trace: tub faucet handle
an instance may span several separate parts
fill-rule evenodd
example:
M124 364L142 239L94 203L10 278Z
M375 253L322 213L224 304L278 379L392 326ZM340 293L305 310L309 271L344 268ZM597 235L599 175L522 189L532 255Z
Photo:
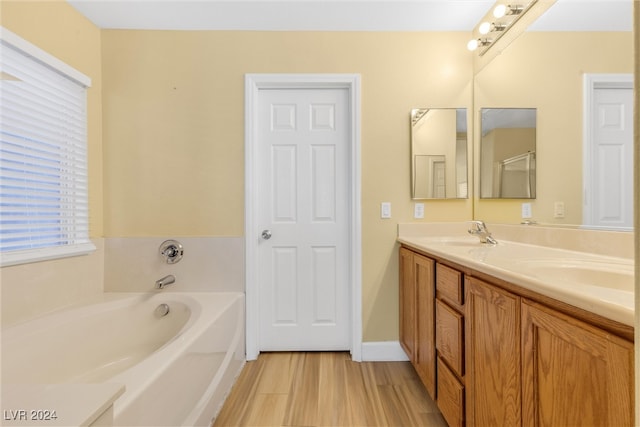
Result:
M168 275L156 281L155 284L156 289L162 289L168 285L175 283L175 276L171 275Z
M168 264L173 264L179 262L182 258L184 254L184 249L181 243L177 241L173 240L166 240L160 245L159 252L165 259Z

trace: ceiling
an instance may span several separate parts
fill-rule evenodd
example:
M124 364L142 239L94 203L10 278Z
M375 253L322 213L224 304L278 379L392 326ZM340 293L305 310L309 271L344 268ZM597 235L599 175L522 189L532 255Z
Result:
M268 31L471 31L496 0L66 0L75 8L100 28L107 29L186 30L245 30ZM557 0L555 4L529 28L534 31L632 31L632 0Z

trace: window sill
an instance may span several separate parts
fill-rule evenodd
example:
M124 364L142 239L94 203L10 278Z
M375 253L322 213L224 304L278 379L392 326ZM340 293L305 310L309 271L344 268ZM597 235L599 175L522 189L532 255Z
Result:
M0 254L0 267L4 267L22 264L25 264L50 260L86 255L95 251L97 247L91 242L85 243L66 246L18 251Z

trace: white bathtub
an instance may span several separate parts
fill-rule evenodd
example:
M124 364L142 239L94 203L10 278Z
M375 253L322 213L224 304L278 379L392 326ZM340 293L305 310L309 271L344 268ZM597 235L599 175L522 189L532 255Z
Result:
M105 293L96 301L64 310L7 328L2 330L2 384L118 383L126 386L125 392L114 404L114 425L131 426L173 426L210 425L244 363L244 295L240 293L174 293L161 291L150 293ZM161 318L155 311L160 304L167 304L171 311Z

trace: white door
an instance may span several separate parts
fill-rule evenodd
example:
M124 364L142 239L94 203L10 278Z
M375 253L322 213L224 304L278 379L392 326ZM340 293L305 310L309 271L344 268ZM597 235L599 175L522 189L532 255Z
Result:
M347 89L315 88L311 89L268 89L259 91L257 116L258 192L257 221L261 226L257 252L259 305L259 349L265 351L288 350L348 350L350 346L350 216L350 175L349 171L350 135L349 93Z
M446 198L446 189L445 174L446 174L444 161L435 161L433 165L433 194L435 198Z
M586 226L613 228L633 228L633 88L629 85L620 84L595 86L592 93L592 116L589 122L591 136L590 159L590 182L585 193L585 206L589 211L586 216Z

